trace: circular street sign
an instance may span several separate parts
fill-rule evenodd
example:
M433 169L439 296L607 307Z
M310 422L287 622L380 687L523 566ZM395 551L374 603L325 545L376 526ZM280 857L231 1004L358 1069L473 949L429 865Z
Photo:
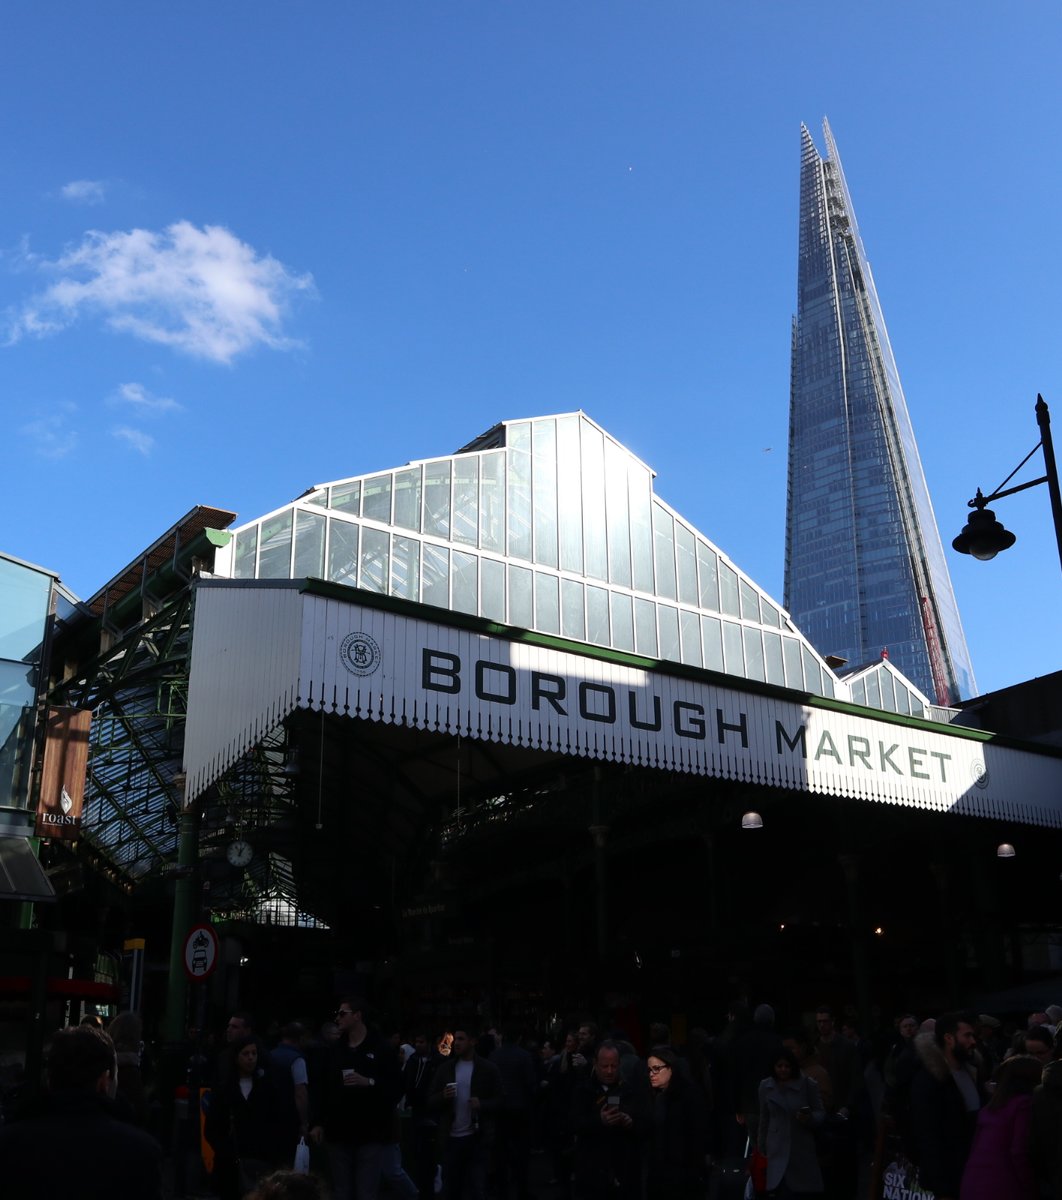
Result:
M192 981L200 981L209 976L216 967L219 953L219 942L217 934L210 924L198 924L190 930L185 940L183 953L185 972Z

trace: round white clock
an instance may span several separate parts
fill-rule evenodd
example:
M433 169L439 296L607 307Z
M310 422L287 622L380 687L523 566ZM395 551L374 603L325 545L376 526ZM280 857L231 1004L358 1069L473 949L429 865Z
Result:
M226 852L229 863L236 867L244 867L250 862L253 856L253 849L249 842L238 838L229 845Z

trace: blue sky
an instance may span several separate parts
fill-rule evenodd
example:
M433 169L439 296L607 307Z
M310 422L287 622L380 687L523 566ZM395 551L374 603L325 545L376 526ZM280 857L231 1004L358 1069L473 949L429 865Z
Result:
M779 600L782 595L790 318L795 304L799 125L831 120L903 380L982 692L1062 667L1058 614L1062 585L1045 487L1000 502L996 510L1019 542L991 564L973 563L949 550L975 488L993 489L1036 443L1035 393L1053 404L1061 443L1062 144L1057 133L1062 16L1054 3L821 3L814 0L583 0L122 4L8 3L0 12L0 393L3 397L2 549L56 570L86 597L197 502L236 510L246 520L287 502L311 484L449 452L501 419L582 408L658 471L657 490Z

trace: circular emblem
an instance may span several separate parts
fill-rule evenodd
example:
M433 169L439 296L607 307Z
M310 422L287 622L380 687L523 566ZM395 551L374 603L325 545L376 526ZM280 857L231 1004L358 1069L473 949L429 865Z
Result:
M981 789L987 788L989 784L989 773L983 762L977 760L971 764L971 775L975 786Z
M375 672L381 662L381 652L377 643L370 635L360 632L347 634L342 643L340 649L340 658L346 668L352 673L359 676L366 676Z

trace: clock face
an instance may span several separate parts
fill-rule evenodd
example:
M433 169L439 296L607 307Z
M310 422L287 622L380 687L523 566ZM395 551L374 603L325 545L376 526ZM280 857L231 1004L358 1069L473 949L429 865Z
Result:
M242 867L248 864L253 856L253 849L247 841L237 840L230 844L227 850L227 858L231 865L238 867Z

